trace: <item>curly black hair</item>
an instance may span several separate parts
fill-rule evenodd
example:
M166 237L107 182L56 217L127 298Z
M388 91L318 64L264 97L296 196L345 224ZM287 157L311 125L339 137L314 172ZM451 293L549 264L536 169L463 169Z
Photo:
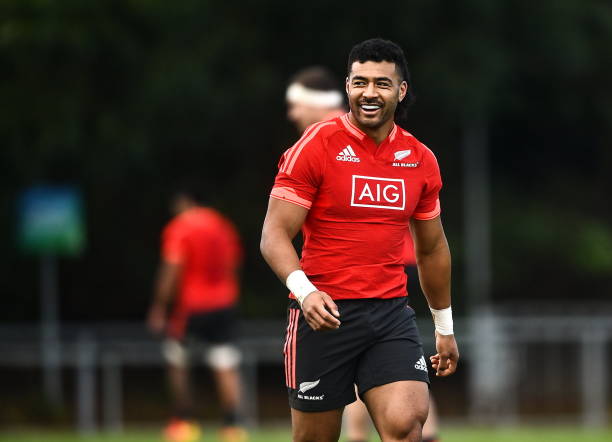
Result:
M398 105L395 111L395 121L404 121L407 115L408 108L414 101L413 87L404 53L400 46L391 41L380 38L372 38L357 44L352 48L348 56L347 73L350 76L352 65L355 62L364 63L368 61L380 62L385 61L394 63L397 71L403 81L406 81L408 88L406 96Z

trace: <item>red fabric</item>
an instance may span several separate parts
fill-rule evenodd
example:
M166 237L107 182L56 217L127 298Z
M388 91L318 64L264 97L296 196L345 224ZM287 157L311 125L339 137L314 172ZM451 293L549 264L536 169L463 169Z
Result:
M404 266L412 266L416 265L416 258L414 249L414 245L412 237L409 229L405 235L403 251L403 260Z
M239 237L232 223L212 208L194 208L177 216L168 223L162 234L162 258L167 262L181 265L181 276L179 290L171 318L170 333L176 335L181 335L185 320L191 314L212 311L236 305L239 289L237 272L242 256L242 252Z
M304 240L301 262L302 268L317 288L328 293L333 299L386 298L406 296L406 285L404 247L410 218L433 219L440 214L439 193L442 183L436 158L430 150L405 130L395 126L386 140L379 145L350 123L348 115L316 124L306 130L301 139L283 154L271 196L308 208L309 213L302 229Z

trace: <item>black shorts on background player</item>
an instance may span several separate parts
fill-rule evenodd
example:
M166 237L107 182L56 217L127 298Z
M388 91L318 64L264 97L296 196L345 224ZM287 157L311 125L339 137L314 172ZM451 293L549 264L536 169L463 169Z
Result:
M186 332L186 340L189 341L205 342L209 344L218 344L231 343L235 342L238 335L238 320L236 308L231 307L225 309L190 315L187 321Z
M360 299L335 301L338 307L342 324L339 329L315 332L306 322L296 301L289 301L287 334L285 348L285 366L290 407L302 411L325 411L339 408L355 401L355 384L361 397L368 389L396 381L413 380L429 383L427 369L413 310L407 304L407 297L387 299Z

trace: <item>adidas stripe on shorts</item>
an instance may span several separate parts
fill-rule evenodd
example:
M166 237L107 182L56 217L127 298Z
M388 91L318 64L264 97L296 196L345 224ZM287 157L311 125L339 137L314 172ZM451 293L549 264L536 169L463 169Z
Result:
M325 411L340 408L355 401L355 384L361 398L365 392L374 387L401 380L415 380L429 383L427 368L413 310L407 304L407 297L387 299L356 299L335 301L339 308L341 324L340 329L314 332L306 322L297 301L289 300L287 319L287 330L284 348L285 362L285 376L290 406L301 411Z

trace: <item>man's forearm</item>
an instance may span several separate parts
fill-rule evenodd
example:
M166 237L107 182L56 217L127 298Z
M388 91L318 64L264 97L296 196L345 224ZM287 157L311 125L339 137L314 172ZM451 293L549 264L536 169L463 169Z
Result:
M171 302L177 289L178 281L178 265L175 265L164 262L160 265L155 286L153 304L156 306L166 308Z
M173 291L166 289L162 289L158 287L154 293L153 304L156 306L165 308L170 304L173 297Z
M429 305L432 309L443 309L451 306L451 258L449 249L447 244L443 244L426 254L421 254L417 253L417 264L419 272L420 283Z
M284 285L290 272L300 269L299 259L296 251L293 245L292 240L299 231L303 224L307 214L308 210L300 206L273 198L270 198L267 212L262 231L262 235L260 245L261 252L265 260Z
M295 270L300 268L299 259L297 253L287 232L282 229L269 227L264 229L260 245L261 252L265 260L273 271L282 282L285 283L288 275Z

